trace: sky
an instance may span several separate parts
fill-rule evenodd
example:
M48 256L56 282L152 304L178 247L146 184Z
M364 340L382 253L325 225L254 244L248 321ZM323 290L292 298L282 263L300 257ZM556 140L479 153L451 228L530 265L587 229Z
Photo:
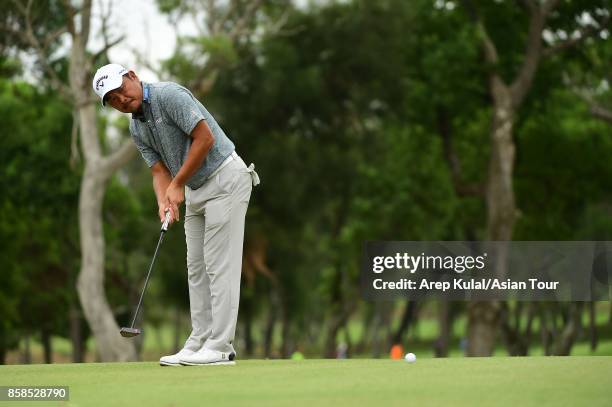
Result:
M121 34L125 34L125 39L110 50L109 55L111 62L120 64L136 72L141 79L147 81L156 81L161 80L154 72L138 62L133 50L135 49L146 56L149 63L156 67L159 66L160 61L171 56L176 43L176 34L174 29L170 24L166 16L161 14L158 10L155 0L130 0L126 1L114 0L94 0L92 12L92 33L89 44L89 50L97 50L103 47L102 38L98 35L101 25L102 6L106 11L109 4L114 4L109 32L113 39ZM181 35L196 33L195 26L189 21L183 21L178 29Z
M92 12L92 33L89 44L89 49L93 51L100 49L103 44L101 38L93 35L99 33L103 6L106 11L109 4L114 4L112 30L108 30L113 38L120 33L125 34L125 40L110 50L109 57L113 63L118 63L129 69L134 70L141 79L147 81L158 81L164 78L158 78L153 71L139 63L132 49L137 49L146 56L150 64L157 67L162 60L171 56L176 43L176 32L169 22L167 17L159 12L155 0L94 0ZM195 35L198 31L191 19L183 19L177 28L180 35ZM293 2L298 8L305 8L313 4L324 3L324 0L297 0ZM129 16L129 20L125 16Z
M198 31L192 19L183 19L176 30L170 23L167 16L160 13L155 0L93 0L90 37L88 45L88 51L95 52L103 48L103 40L100 34L101 18L111 4L112 10L108 31L112 41L123 33L125 39L108 51L110 62L120 64L130 70L135 71L139 78L146 82L153 82L162 81L167 78L161 78L145 64L139 62L134 50L138 51L145 56L149 64L157 68L163 60L169 58L173 53L178 35L195 35ZM107 130L111 143L119 143L122 137L114 126L110 126ZM295 0L294 4L302 8L327 0ZM104 114L109 116L111 122L122 114L111 109L104 109ZM66 41L66 50L71 44Z

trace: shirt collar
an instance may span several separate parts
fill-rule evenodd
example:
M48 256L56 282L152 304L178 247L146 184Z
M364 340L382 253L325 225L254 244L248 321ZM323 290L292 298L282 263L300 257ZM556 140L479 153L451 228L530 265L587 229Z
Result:
M144 103L149 104L150 104L150 88L149 84L141 81L141 85L143 90L143 103L142 107L141 112L137 112L132 114L132 119L136 119L142 122L146 122L146 118L144 112L145 107Z

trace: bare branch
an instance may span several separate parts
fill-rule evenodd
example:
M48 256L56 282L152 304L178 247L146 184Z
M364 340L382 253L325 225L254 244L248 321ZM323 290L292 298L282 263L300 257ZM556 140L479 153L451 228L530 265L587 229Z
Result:
M206 36L210 35L209 27L202 27L199 23L198 17L199 17L197 13L190 13L190 16L192 20L193 25L195 26L198 31L198 35L202 37L206 37Z
M63 34L68 32L68 31L67 27L60 27L55 31L47 35L43 41L43 43L42 47L46 49L47 48L58 38Z
M443 146L444 156L449 168L453 185L455 192L458 196L484 196L485 188L483 184L471 183L467 183L463 181L461 161L459 156L454 148L453 137L453 131L451 123L451 119L448 115L448 111L441 106L436 109L438 132L443 140Z
M71 6L70 0L64 0L63 2L67 13L67 17L66 21L68 30L74 38L77 35L76 30L74 24L74 18L76 14L76 10Z
M208 69L206 75L200 75L194 85L198 87L200 94L204 95L208 94L212 89L217 80L220 69L216 68L211 68L213 69Z
M525 0L530 12L530 19L527 44L523 63L517 76L510 87L513 105L517 106L522 102L530 87L542 56L542 35L547 18L553 10L558 5L558 0L548 0L539 7L534 0Z
M85 0L81 12L81 34L83 46L86 47L90 33L91 12L92 0Z
M267 33L273 35L289 35L298 32L300 27L290 31L288 30L283 30L283 28L286 24L288 20L290 15L290 11L285 11L281 16L275 23L271 24L269 28L267 29Z
M220 22L218 25L220 28L223 27L230 18L234 11L238 9L239 5L239 1L237 0L230 0L230 3L225 13L221 19L220 18Z
M57 74L50 65L48 59L47 50L53 39L58 37L61 33L59 29L42 39L43 45L37 37L34 31L31 12L33 1L29 0L26 6L16 0L14 0L14 3L23 15L25 24L25 32L22 32L21 35L33 49L36 54L39 63L43 69L49 76L53 87L59 92L61 97L65 100L71 100L71 94L70 90L59 78Z
M164 76L162 71L158 68L152 64L151 60L147 57L137 48L131 46L130 50L136 57L136 61L138 65L142 65L148 69L153 72L160 78Z
M221 28L221 20L216 19L216 4L215 0L207 0L205 5L206 15L205 23L208 29L210 35L216 35L220 32Z
M116 170L120 168L132 159L137 151L134 144L131 139L126 139L116 151L109 155L101 159L99 169L105 179L108 179Z
M137 47L130 47L130 51L135 55L136 59L136 66L144 65L147 68L155 73L159 77L157 78L162 78L163 76L159 69L153 65L151 55L151 46L154 45L151 39L148 21L145 18L143 30L143 35L146 39L144 48L141 52L141 49Z
M543 56L547 57L561 51L578 45L585 41L586 39L594 37L600 34L603 30L609 29L610 16L609 14L602 19L602 20L598 22L597 26L593 25L584 26L577 30L578 31L578 35L563 41L560 41L549 47L543 50Z
M194 8L191 2L184 6L190 16L194 21L198 30L201 35L205 34L209 36L219 36L224 35L235 45L242 37L252 34L253 30L249 27L261 6L264 0L255 0L242 2L238 0L229 0L225 8L223 3L213 0L197 0L199 7ZM209 61L199 71L197 75L190 84L191 87L196 88L203 94L208 93L214 85L220 71L220 67ZM203 21L198 21L198 14L196 9L204 10L206 14ZM228 22L232 23L230 26Z
M595 117L603 120L607 122L612 124L612 110L609 109L603 106L596 101L593 92L577 84L575 80L570 77L567 73L563 73L563 79L564 83L568 85L572 90L575 93L588 104L591 114Z
M99 50L95 53L93 57L93 61L96 61L101 55L105 54L113 47L124 40L126 36L122 35L121 36L114 40L110 42L108 42L108 40L105 36L104 39L105 45Z
M610 124L612 124L612 110L609 109L597 104L592 104L590 107L592 115L609 123Z
M499 56L496 47L494 43L491 39L483 23L479 20L477 23L477 28L483 42L485 54L485 58L488 63L495 65L497 65L499 61Z
M229 37L235 40L237 39L239 35L243 32L247 24L251 22L262 3L262 0L253 0L248 3L247 11L239 18L234 27L229 33Z
M100 17L101 23L101 33L104 44L102 48L96 52L93 56L92 61L96 61L101 55L106 55L109 50L116 45L121 42L125 39L125 35L121 35L113 40L110 40L109 33L108 35L109 22L111 18L113 6L111 1L106 9L102 8L102 12ZM90 10L87 12L90 14Z
M470 18L472 19L476 26L478 35L479 35L483 44L485 56L485 60L490 64L494 65L498 64L499 60L499 56L495 45L491 39L481 18L478 13L476 8L471 0L461 0Z
M12 0L13 4L17 7L22 14L27 14L27 8L31 6L31 1L28 2L27 7L25 6L24 5L22 1L16 0Z

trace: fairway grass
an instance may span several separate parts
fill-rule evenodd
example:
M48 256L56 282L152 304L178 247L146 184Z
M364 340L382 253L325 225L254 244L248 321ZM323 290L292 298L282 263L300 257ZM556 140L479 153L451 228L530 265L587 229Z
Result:
M383 406L396 405L467 406L478 405L545 406L609 406L612 398L612 356L596 357L555 357L422 359L413 364L407 362L378 359L318 360L239 360L236 366L160 367L156 362L0 366L0 385L66 385L70 387L70 402L0 402L0 407L5 405L112 406L214 406L233 405L256 406L355 406L370 405Z

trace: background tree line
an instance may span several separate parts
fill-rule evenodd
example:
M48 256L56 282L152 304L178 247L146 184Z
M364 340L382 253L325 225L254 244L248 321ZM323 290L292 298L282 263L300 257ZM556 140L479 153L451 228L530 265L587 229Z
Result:
M611 340L610 325L597 325L597 310L609 309L609 304L481 302L463 303L367 303L360 299L358 267L362 240L609 240L612 233L609 179L612 171L606 159L612 149L609 121L610 1L355 1L300 8L288 1L214 2L159 0L158 7L174 23L195 15L202 36L180 37L173 56L162 64L159 77L187 85L214 115L248 161L254 161L263 182L252 196L248 216L238 334L248 355L287 356L297 349L332 358L340 341L348 343L350 354L383 354L392 343L407 342L411 330L424 320L436 320L437 338L425 345L444 357L457 340L454 320L464 325L466 355L490 355L501 345L511 354L525 354L536 344L547 354L568 354L577 340ZM127 117L114 123L98 109L89 84L95 68L109 61L107 51L116 43L130 39L89 32L91 3L4 1L0 109L3 142L2 253L5 281L0 290L0 356L32 336L42 343L48 360L52 359L51 336L70 337L75 361L83 361L86 339L93 336L99 360L125 360L140 357L142 343L125 343L114 329L129 319L158 230L149 173L128 140ZM158 328L175 325L175 347L188 330L180 322L188 309L184 268L184 235L178 223L165 243L143 318ZM25 82L18 51L34 54L37 83ZM105 47L94 52L87 47L89 35L103 35ZM70 38L71 48L57 56L64 38ZM115 128L123 138L112 137Z

